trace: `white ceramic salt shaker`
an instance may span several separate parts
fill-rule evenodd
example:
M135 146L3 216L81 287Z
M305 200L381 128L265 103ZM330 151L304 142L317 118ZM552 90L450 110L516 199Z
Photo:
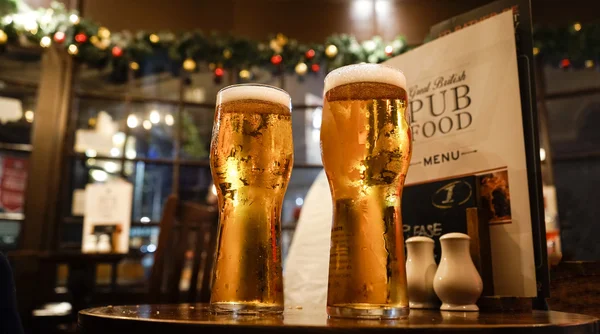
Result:
M437 270L433 285L435 291L437 295L443 303L440 309L446 311L478 311L479 307L475 304L482 292L483 286L481 278L473 263L469 250L470 238L468 235L461 233L449 233L440 237L442 251L440 264Z
M410 308L419 309L439 308L439 302L437 297L433 288L433 282L436 272L437 267L434 257L434 248L435 244L433 239L422 236L417 236L406 239L407 255L406 268L409 303Z
M97 237L95 234L91 234L86 236L85 235L82 250L83 253L92 253L96 252L97 248Z

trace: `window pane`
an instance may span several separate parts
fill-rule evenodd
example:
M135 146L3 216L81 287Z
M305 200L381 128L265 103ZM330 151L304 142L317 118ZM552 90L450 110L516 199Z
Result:
M198 167L182 166L180 169L179 192L179 198L183 201L191 201L201 203L207 203L207 197L212 189L212 179L209 167Z
M131 153L126 152L126 158L148 158L152 159L167 158L172 158L174 154L174 142L176 135L176 130L177 114L175 105L150 103L134 103L126 121L128 127L131 134L128 143L128 147L135 147L135 156Z
M310 187L319 173L321 169L313 168L294 168L292 174L284 200L282 214L282 221L284 226L294 226L298 218L299 214L304 202L304 199Z
M39 55L24 55L17 52L10 52L0 55L0 143L23 144L31 144L31 124L34 120L35 116L37 96L36 96L40 70L40 66Z
M148 103L132 103L129 107L122 101L110 101L86 99L81 99L78 106L79 114L77 120L77 129L75 147L76 152L85 152L89 156L102 156L121 157L124 151L127 159L140 158L156 159L173 157L174 139L176 135L176 106L168 104ZM126 132L130 134L124 150Z
M282 250L282 257L285 261L293 236L294 230L302 208L307 193L321 169L311 168L295 168L292 172L292 176L283 202L282 219L282 236L281 240Z
M0 220L0 251L4 251L16 249L18 244L18 240L20 233L21 226L21 222L10 221L4 220Z
M564 98L547 101L549 134L551 147L556 157L566 156L581 153L599 152L600 142L600 133L597 128L598 122L600 122L600 94L596 94L583 97Z
M183 114L182 121L182 139L180 156L182 160L198 160L207 159L209 156L209 151L214 115L214 107L209 108L195 107L191 107L187 106Z
M173 178L173 167L169 165L155 165L142 162L131 163L133 166L132 174L127 178L134 185L133 210L133 221L145 223L150 221L155 222L159 222L162 214L162 210L167 197L171 194Z
M76 119L76 129L74 149L75 152L84 153L90 157L101 156L107 156L118 157L122 156L124 141L125 143L124 124L126 110L123 101L116 101L93 99L85 99L76 99L74 107L78 113Z
M21 52L15 51L9 51L0 55L0 80L8 82L18 83L22 86L34 87L38 85L40 79L41 67L41 54L35 54L28 51Z

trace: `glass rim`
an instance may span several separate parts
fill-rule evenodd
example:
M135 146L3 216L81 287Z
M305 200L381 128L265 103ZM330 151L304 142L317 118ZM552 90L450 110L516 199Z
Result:
M397 68L392 67L388 65L380 63L366 63L362 63L352 64L339 67L333 70L326 75L324 79L324 88L327 87L327 81L333 76L344 70L348 70L349 68L366 67L382 67L393 71L402 75L405 81L406 79L403 71ZM353 81L357 83L362 82L374 82L371 80L366 80L362 81ZM332 87L326 91L324 90L323 94L336 87ZM406 87L400 86L402 88L406 90Z
M289 93L281 88L272 85L257 83L244 83L240 84L237 84L229 85L220 89L217 93L217 95L218 95L227 90L232 88L243 87L259 87L272 89L281 92L285 93L290 99L291 100Z

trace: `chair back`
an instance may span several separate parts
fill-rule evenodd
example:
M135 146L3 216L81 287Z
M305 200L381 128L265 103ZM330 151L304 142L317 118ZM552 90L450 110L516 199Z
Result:
M188 202L179 202L177 195L170 195L165 204L161 221L159 238L150 280L149 290L151 303L166 302L170 303L185 302L191 303L198 302L208 302L210 298L210 287L215 250L218 215L216 207ZM183 273L187 273L184 278L189 278L189 288L186 295L181 296L180 285Z

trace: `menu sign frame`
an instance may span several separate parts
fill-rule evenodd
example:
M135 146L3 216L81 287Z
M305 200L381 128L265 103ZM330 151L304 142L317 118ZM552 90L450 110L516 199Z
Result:
M515 40L520 91L527 169L532 228L538 297L549 297L550 291L549 271L546 244L546 235L544 219L544 205L541 174L540 148L538 130L538 119L535 74L533 48L533 31L530 0L499 0L439 23L431 27L429 35L430 40L438 38L452 33L474 24L508 11L512 12L514 21Z
M519 297L534 297L539 294L534 240L540 211L536 208L538 189L534 185L539 173L529 167L532 160L536 168L534 152L539 156L537 145L537 116L531 113L531 105L521 95L528 92L530 82L522 82L517 54L513 14L501 13L488 20L484 20L386 61L387 65L404 70L408 83L410 125L412 130L413 153L406 181L405 195L402 202L403 223L407 225L427 225L437 221L441 222L441 234L466 230L467 220L448 213L453 210L464 210L476 207L489 218L481 221L489 224L492 261L494 294L498 296ZM435 215L414 214L419 210L439 210ZM460 183L460 177L475 176L472 181ZM469 208L460 206L470 197ZM466 187L467 182L469 190L458 191L461 184ZM423 198L416 202L412 201L413 196ZM441 189L431 189L432 182Z

